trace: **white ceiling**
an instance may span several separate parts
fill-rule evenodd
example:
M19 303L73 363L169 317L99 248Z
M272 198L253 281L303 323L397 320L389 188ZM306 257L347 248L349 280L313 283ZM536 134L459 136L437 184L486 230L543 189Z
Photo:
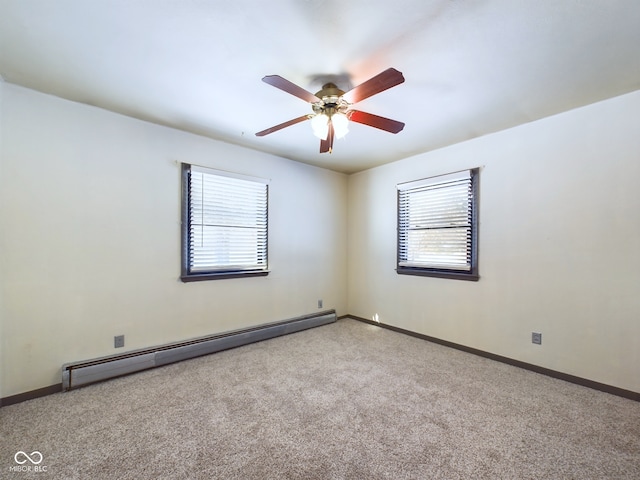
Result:
M640 89L640 2L636 0L103 0L0 0L0 74L6 81L72 100L322 167L350 173L476 137L632 91ZM255 132L311 112L310 104L260 81L263 76L277 74L314 93L322 87L318 79L334 74L351 80L338 85L344 90L361 83L391 66L403 72L407 82L356 104L358 109L407 123L403 131L396 135L353 123L346 138L335 142L333 154L319 154L319 144L306 121L264 137L255 137Z

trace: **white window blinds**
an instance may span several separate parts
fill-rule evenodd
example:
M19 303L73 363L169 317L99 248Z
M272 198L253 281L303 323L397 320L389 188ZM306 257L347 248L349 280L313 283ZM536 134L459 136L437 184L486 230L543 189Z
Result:
M188 273L222 273L226 272L263 271L267 270L267 232L268 186L266 180L249 178L192 166L189 168L188 187Z
M475 170L466 171L407 183L398 185L398 268L423 269L471 273L474 267L474 186Z

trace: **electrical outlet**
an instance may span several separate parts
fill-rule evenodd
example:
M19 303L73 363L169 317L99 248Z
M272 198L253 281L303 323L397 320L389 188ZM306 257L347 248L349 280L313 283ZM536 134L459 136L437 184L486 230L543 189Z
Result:
M114 348L119 348L124 347L124 335L119 335L114 337Z
M536 344L541 345L542 341L542 333L532 332L532 343Z
M320 299L318 301L318 308L323 308L323 301L324 300Z

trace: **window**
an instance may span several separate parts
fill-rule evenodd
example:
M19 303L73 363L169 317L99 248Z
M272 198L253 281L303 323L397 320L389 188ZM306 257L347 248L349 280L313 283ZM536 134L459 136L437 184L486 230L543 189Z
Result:
M249 177L183 164L182 168L183 194L182 231L182 271L181 278L183 282L202 280L267 275L267 238L268 184L266 180Z
M398 191L398 246L397 273L474 280L478 280L477 259L477 186L478 170L474 169L397 185Z

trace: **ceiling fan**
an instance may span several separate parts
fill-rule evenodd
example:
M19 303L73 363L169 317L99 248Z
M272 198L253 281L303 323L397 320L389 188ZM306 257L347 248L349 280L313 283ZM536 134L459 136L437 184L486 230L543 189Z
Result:
M348 124L349 120L396 134L404 128L404 123L350 108L354 104L406 81L400 71L390 68L346 92L342 91L333 83L325 83L321 90L314 94L277 75L263 76L262 81L310 103L314 113L301 116L256 133L256 136L264 136L309 119L315 135L321 139L320 146L320 153L332 152L334 137L341 138L348 132Z

